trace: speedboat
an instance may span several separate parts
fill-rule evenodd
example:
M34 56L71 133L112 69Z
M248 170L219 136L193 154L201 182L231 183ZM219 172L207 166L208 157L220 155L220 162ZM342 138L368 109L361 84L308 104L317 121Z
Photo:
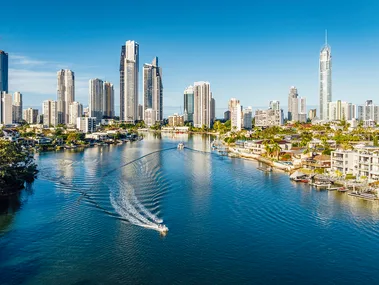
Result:
M167 233L169 231L168 227L167 227L164 225L160 224L159 226L158 224L158 230L162 233Z
M182 142L178 144L177 148L179 149L183 149L184 147L184 142L183 144Z

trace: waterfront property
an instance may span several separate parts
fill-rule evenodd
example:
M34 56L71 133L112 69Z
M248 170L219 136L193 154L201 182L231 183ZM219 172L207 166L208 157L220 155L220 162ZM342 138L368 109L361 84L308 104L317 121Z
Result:
M184 142L186 147L179 152L176 148L179 138L173 138L172 134L161 139L154 133L146 133L145 141L135 143L132 148L125 144L116 147L88 148L81 152L50 152L36 156L40 173L31 190L22 194L22 204L13 203L7 214L0 214L0 276L9 284L25 283L30 284L129 284L180 283L227 284L276 283L288 283L314 284L331 283L358 284L364 281L374 285L379 276L376 266L376 253L379 249L377 240L379 212L373 201L367 202L339 192L309 191L309 185L290 181L288 175L274 170L270 174L257 170L258 162L209 155L211 137L190 134ZM164 237L152 228L156 222L162 221L171 231ZM361 257L357 268L357 253ZM146 225L143 219L149 220L151 224ZM100 270L93 264L102 264ZM145 211L138 211L143 205Z

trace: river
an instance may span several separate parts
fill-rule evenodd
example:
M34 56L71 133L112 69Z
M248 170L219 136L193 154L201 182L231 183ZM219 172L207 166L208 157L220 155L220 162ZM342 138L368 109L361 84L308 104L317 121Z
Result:
M41 153L36 157L40 172L31 189L22 192L19 203L9 205L8 214L0 214L0 284L259 284L339 284L376 283L379 278L378 264L379 206L377 202L359 200L342 193L315 190L306 185L295 184L282 172L265 173L258 170L256 161L224 157L209 153L211 137L196 135L162 135L147 134L143 141L114 146L94 147L81 152L68 151ZM170 229L164 237L156 230L160 222ZM186 149L176 150L179 141L184 141Z

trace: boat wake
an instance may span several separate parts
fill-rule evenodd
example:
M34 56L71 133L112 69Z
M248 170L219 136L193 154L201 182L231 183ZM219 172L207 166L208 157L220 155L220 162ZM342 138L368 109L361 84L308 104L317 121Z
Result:
M119 182L117 187L110 189L110 200L111 204L117 213L123 218L132 224L146 228L153 229L162 233L168 231L167 227L162 224L163 220L159 218L148 210L148 209L139 202L134 192L134 188L130 185L126 185L123 183Z

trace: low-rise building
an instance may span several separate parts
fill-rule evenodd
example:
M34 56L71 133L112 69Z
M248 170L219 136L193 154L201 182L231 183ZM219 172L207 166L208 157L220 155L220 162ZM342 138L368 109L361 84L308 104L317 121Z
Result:
M303 167L312 170L321 170L325 172L325 170L329 169L331 166L331 156L329 155L317 155L311 158L308 158L303 161Z
M280 126L283 125L284 116L283 115L283 111L282 109L278 110L269 109L267 110L256 110L255 113L255 126L260 127Z
M174 114L173 115L168 117L168 125L171 126L175 127L176 126L184 126L184 117L183 115L179 115L176 113Z
M96 117L78 117L77 120L77 129L84 133L91 133L96 131Z
M350 174L354 174L354 168L355 152L350 150L337 150L331 152L331 171L334 172L338 171L339 172L343 175Z
M146 125L150 127L151 126L155 125L156 121L156 112L151 108L147 108L144 113L144 121Z

